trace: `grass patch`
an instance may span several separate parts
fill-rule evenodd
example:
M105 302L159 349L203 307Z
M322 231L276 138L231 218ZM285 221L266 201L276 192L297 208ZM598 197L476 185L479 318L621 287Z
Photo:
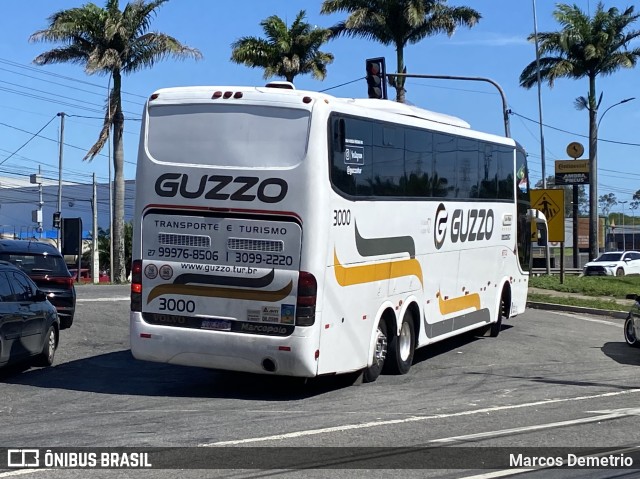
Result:
M595 276L581 276L565 275L564 283L560 285L559 275L542 275L538 276L530 276L529 282L529 286L532 287L562 292L576 293L588 296L609 296L613 298L625 299L627 294L640 294L640 275L633 275L621 277L605 276L593 277ZM571 304L569 303L557 303L560 304Z
M528 293L528 301L535 302L557 304L599 309L605 310L622 311L627 312L631 307L633 301L629 300L629 305L620 304L612 300L605 300L594 298L579 298L567 296L553 296L541 294Z

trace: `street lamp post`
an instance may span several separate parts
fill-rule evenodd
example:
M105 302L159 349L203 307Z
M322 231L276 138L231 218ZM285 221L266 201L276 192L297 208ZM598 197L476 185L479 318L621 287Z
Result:
M595 259L598 255L599 251L598 230L599 220L597 211L598 199L598 192L597 183L598 179L597 170L597 157L598 133L600 124L606 113L614 107L635 99L635 97L631 97L622 100L606 108L600 117L595 128L595 133L594 144L590 143L590 147L594 152L590 165L590 176L589 193L590 197L589 202L590 206L589 231L589 260Z
M622 251L626 250L626 245L625 224L625 205L629 202L626 200L622 201L618 201L619 204L622 204L623 208L623 212L622 221L621 225L622 225L621 231L622 233Z
M635 215L635 211L640 205L640 201L636 200L635 200L630 203L630 208L632 212L632 250L636 250L635 241L635 230L636 226Z

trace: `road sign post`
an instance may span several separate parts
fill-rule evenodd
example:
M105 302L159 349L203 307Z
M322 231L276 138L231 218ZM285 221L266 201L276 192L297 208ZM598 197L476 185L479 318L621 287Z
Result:
M564 189L532 189L530 198L532 208L541 211L546 218L548 230L547 239L547 244L550 242L561 242L561 255L564 255L564 220L565 216L564 209ZM545 248L546 254L547 274L550 274L549 263L550 265L549 251L549 247ZM564 264L561 257L561 280L564 272L563 269Z

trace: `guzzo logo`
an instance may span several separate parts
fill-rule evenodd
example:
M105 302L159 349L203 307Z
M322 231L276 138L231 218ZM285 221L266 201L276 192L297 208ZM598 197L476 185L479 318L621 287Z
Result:
M434 234L434 242L436 249L441 249L447 237L447 233L450 231L449 238L452 244L488 240L492 237L495 221L495 215L493 209L479 209L473 208L466 211L462 209L456 209L452 212L450 222L448 213L445 206L441 202L436 211Z
M263 180L257 177L242 176L238 177L223 175L203 175L199 178L190 178L188 174L172 173L167 173L158 177L155 183L155 193L161 197L174 197L178 195L188 199L203 198L213 200L251 201L257 199L265 203L276 203L282 201L288 192L288 185L286 181L280 178L267 178Z

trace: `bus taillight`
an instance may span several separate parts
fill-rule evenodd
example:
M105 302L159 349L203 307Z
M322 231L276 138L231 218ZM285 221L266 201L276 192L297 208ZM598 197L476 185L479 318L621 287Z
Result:
M132 263L132 267L131 272L132 276L131 291L131 311L135 311L140 312L142 308L142 260L134 260Z
M315 320L315 310L317 294L317 283L315 277L310 273L301 271L299 275L297 294L296 321L296 326L310 326L314 324Z

